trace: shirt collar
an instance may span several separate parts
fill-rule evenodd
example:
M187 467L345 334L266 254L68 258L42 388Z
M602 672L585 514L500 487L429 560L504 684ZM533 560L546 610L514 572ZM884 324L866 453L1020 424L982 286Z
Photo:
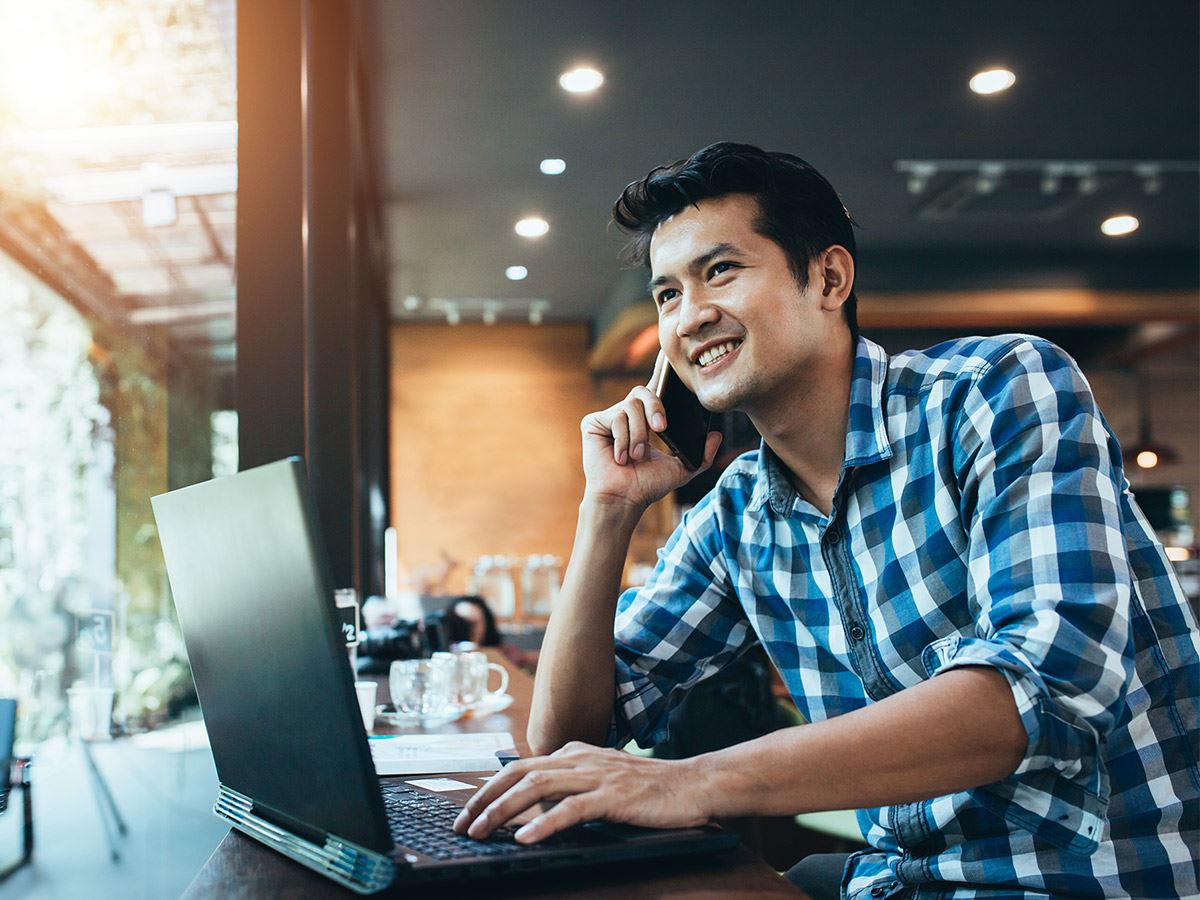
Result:
M843 470L852 466L859 466L890 458L893 454L888 440L882 399L888 366L888 355L882 347L860 335L857 342L850 390ZM764 442L759 443L758 474L749 509L756 510L768 501L777 513L784 515L790 512L797 495L780 460Z
M883 399L883 393L888 370L888 355L882 347L860 335L857 345L851 384L844 466L859 466L890 458L892 453L887 435Z

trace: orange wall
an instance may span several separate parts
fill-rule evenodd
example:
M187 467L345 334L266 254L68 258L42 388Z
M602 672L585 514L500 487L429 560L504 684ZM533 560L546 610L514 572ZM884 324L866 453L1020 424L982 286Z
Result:
M587 372L587 330L585 324L498 325L457 325L397 324L392 328L391 491L392 524L397 528L400 558L407 569L438 562L442 548L463 563L447 587L462 590L474 559L480 555L548 553L568 557L584 483L581 471L579 421L600 402Z

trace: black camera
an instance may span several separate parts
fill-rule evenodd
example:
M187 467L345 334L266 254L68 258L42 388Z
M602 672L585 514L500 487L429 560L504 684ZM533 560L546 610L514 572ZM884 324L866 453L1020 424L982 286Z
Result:
M361 631L358 647L358 673L363 674L385 674L394 660L426 658L436 651L445 650L447 643L446 610L438 610L418 620L398 620L390 625Z

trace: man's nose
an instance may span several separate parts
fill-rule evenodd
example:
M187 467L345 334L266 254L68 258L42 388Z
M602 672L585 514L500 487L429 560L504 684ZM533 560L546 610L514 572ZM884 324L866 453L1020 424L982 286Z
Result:
M702 292L684 292L676 325L676 332L679 337L685 337L696 334L702 328L718 320L720 314L718 309L706 300Z

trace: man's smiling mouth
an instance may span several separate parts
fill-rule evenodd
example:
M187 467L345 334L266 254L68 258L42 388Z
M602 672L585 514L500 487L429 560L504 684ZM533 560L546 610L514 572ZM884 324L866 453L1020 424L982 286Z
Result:
M697 361L700 368L705 368L723 357L741 345L741 340L731 340L708 349L701 353Z

